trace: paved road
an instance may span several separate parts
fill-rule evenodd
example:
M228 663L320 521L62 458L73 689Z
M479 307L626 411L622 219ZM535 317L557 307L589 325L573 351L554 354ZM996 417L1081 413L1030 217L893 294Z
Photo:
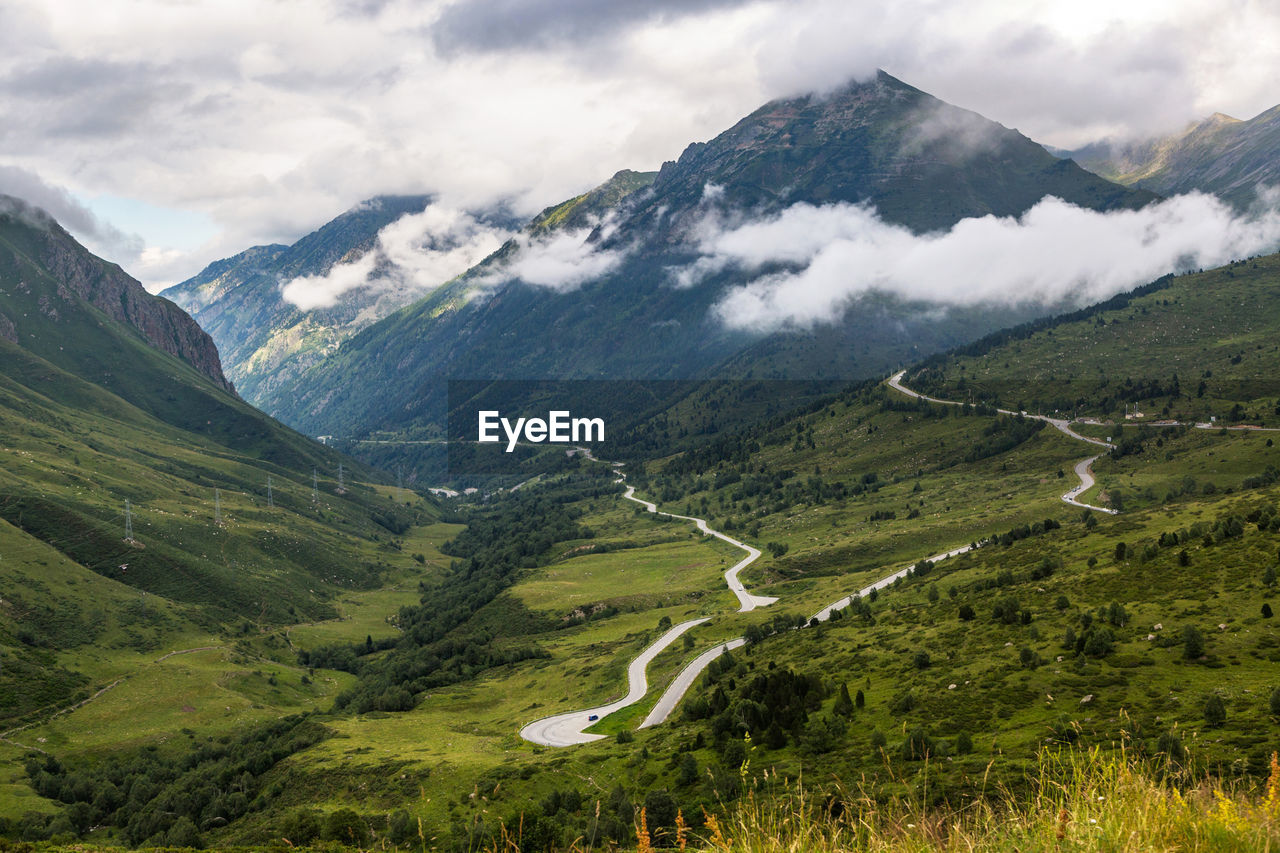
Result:
M565 746L597 740L603 736L586 734L583 729L592 724L586 719L593 714L601 717L641 700L647 689L644 671L650 661L684 631L707 619L698 619L678 625L633 661L628 669L631 688L624 699L598 708L551 717L526 726L520 733L526 740L553 746ZM745 645L745 638L737 638L708 649L686 666L662 695L639 728L651 727L665 721L702 672L723 653ZM709 528L703 519L659 511L654 503L634 496L635 487L628 485L624 497L645 506L648 511L694 522L700 530L747 551L749 555L725 573L726 580L741 602L740 612L747 612L778 600L749 594L738 579L738 573L761 555L757 549ZM829 620L833 612L850 606L853 600L889 586L914 570L912 564L883 577L855 593L827 605L812 616L806 626ZM1078 502L1076 498L1096 483L1089 468L1100 454L1079 461L1074 469L1081 483L1061 497L1068 504L1112 514L1117 511ZM1108 442L1082 435L1071 429L1069 421L1040 415L1024 415L1049 423L1073 439L1108 448L1115 447ZM939 399L915 392L901 384L906 371L901 371L888 379L889 386L907 396L945 405L966 405L960 402ZM968 552L972 546L964 545L925 559L936 562ZM618 482L624 482L620 463L611 463L620 475ZM1013 415L1022 413L999 409L1001 413ZM587 449L579 449L589 458L595 459Z
M709 649L684 668L668 688L638 728L647 728L664 722L696 679L709 664L725 652L745 645L745 638L737 638Z
M594 724L589 718L593 716L600 718L640 701L647 693L646 667L653 659L686 631L710 619L706 617L677 624L632 661L628 667L628 693L623 698L599 707L552 716L527 725L519 732L524 739L547 746L568 746L602 739L603 735L589 734L584 730ZM754 595L748 592L739 578L740 571L762 555L759 550L709 527L704 519L660 511L654 503L634 496L635 486L627 485L624 497L645 506L649 512L692 522L705 534L714 536L747 552L747 556L725 572L726 582L740 602L739 612L746 612L776 602L776 598ZM671 701L671 706L661 713L661 719L665 719L701 669L688 678L688 683ZM736 647L744 642L739 640L715 648L698 659L707 658L707 663L728 647ZM618 482L625 482L621 462L609 462L619 474ZM597 461L588 448L574 448L588 458ZM650 718L661 709L661 699Z
M748 592L738 576L742 570L761 556L761 552L757 549L709 527L706 521L700 518L659 511L654 503L634 496L635 487L628 485L624 497L645 506L649 512L673 518L694 522L698 529L705 534L713 536L747 552L747 556L725 572L726 583L737 597L740 603L739 612L747 612L776 602L778 598L754 595Z
M1078 496L1093 486L1096 482L1091 473L1091 464L1101 457L1101 453L1076 463L1074 470L1080 480L1080 484L1061 496L1061 500L1068 504L1108 514L1117 514L1117 510L1091 505L1077 500ZM1110 449L1116 447L1112 443L1080 434L1072 429L1068 420L1004 409L997 409L1001 414L1016 415L1043 421L1053 426L1071 438ZM888 385L907 396L944 405L960 406L968 404L961 402L941 399L921 394L910 389L902 384L902 379L905 374L905 370L895 374L888 379Z
M523 738L532 742L549 746L568 746L602 739L603 735L585 733L585 729L597 722L589 719L592 715L600 718L640 701L648 691L646 670L649 663L684 633L697 625L709 621L709 616L684 622L673 627L637 656L628 666L628 691L625 696L611 703L579 711L574 711L542 719L525 726L519 733Z
M712 648L687 665L669 687L640 726L644 728L664 722L700 674L717 658L726 651L745 645L745 638L737 638ZM809 627L814 621L824 622L829 620L832 612L849 606L855 597L866 597L874 590L879 590L891 585L899 579L908 575L915 568L912 564L882 578L863 588L856 593L831 603L814 614L804 627ZM927 558L932 563L970 551L972 545L965 545Z

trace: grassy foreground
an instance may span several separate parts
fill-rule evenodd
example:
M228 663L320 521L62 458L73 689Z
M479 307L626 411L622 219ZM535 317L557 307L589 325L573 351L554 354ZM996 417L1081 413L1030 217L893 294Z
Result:
M724 853L837 853L841 851L924 853L935 851L1143 851L1268 851L1280 849L1280 761L1272 754L1269 779L1258 789L1216 778L1194 778L1124 753L1098 749L1043 751L1025 793L998 791L964 805L932 807L922 805L926 797L879 802L860 785L786 783L768 771L746 781L750 792L721 813L705 815L705 826L697 832L682 829L684 819L678 817L675 830L657 838L649 833L643 808L637 815L637 845L625 849L639 853L661 850L706 850ZM121 848L79 843L68 846L0 841L0 851L75 851L79 853L120 853ZM519 826L507 827L501 840L482 849L489 853L531 853L536 848L521 843ZM355 849L332 842L299 849L283 839L251 850L304 849L334 851L395 849L382 842ZM576 853L620 848L579 839L566 850ZM420 850L436 850L432 839L424 837Z
M718 851L807 851L1005 851L1260 851L1280 848L1280 767L1273 753L1270 777L1261 792L1211 779L1170 778L1150 763L1135 762L1123 754L1093 751L1042 752L1037 776L1031 780L1030 795L1001 794L954 809L925 808L904 799L881 805L859 789L823 796L797 785L781 791L750 793L723 818L708 819L706 849Z

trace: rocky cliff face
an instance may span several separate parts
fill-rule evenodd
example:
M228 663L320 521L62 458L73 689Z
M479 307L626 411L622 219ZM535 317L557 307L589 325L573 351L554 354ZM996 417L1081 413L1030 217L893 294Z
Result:
M58 284L57 297L63 300L82 299L114 319L135 329L152 346L186 361L225 390L234 393L234 387L224 376L218 351L211 337L184 311L169 300L149 294L138 281L127 274L117 265L103 260L91 254L45 213L9 196L0 196L0 219L21 229L23 250L33 262L44 268ZM12 330L12 323L0 324Z

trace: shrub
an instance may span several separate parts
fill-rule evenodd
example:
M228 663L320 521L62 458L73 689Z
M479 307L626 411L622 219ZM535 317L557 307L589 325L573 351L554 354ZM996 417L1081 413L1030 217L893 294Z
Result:
M1182 629L1183 655L1186 660L1197 660L1205 655L1205 642L1203 634L1195 626L1189 625Z
M1214 728L1219 728L1225 724L1227 716L1225 706L1221 698L1216 694L1211 694L1207 700L1204 707L1204 718L1207 727Z

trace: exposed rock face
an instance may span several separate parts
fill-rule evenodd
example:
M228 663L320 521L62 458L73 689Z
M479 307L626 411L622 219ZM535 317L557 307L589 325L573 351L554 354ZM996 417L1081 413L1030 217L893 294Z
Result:
M187 362L227 391L234 393L234 387L224 376L218 351L211 337L182 309L168 300L148 293L139 282L116 265L94 256L45 213L17 199L0 195L0 218L11 218L27 226L27 240L36 260L59 283L58 294L63 300L83 299L116 320L136 329L148 343ZM13 330L12 323L0 322L0 336L13 340L4 330Z

